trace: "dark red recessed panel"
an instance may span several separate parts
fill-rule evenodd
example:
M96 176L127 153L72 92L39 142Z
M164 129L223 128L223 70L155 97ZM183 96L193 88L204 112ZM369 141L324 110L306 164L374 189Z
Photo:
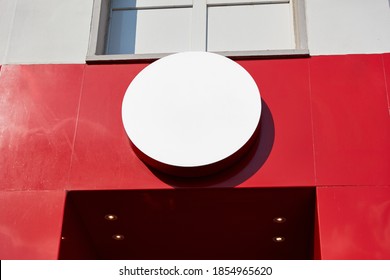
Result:
M267 159L263 165L243 186L279 186L314 185L315 180L312 135L312 128L310 106L309 78L308 73L308 59L286 59L284 60L271 60L241 61L240 63L254 78L260 90L262 98L268 106L274 125L274 135L273 146ZM263 149L265 145L259 146L259 150Z
M0 191L0 259L57 259L59 246L65 197L65 191Z
M317 188L317 199L322 259L390 259L390 186L346 186L340 187L332 186L330 187L321 187Z
M70 189L105 189L128 188L153 188L164 186L138 158L131 149L129 140L124 130L121 117L122 99L131 80L147 65L143 64L133 64L131 65L87 65L84 80L76 135L75 148L72 160L70 180Z
M314 142L316 163L317 185L385 185L390 183L390 131L388 105L386 98L386 88L384 79L382 59L381 55L353 55L347 56L314 57L310 59L311 74L311 83L313 108Z
M313 259L313 249L315 188L293 188L224 188L165 190L73 191L67 195L62 235L66 238L61 242L59 259L269 259ZM276 237L282 237L283 242L274 242Z
M67 184L77 114L77 110L82 80L85 65L7 65L2 67L0 79L0 104L1 124L0 147L0 189L63 189Z

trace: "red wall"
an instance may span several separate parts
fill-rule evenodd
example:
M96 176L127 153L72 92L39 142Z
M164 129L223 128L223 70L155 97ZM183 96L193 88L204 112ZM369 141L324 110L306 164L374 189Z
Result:
M317 186L319 257L326 259L390 259L390 117L389 113L390 77L390 54L374 55L322 56L308 58L253 60L238 61L256 80L266 107L262 116L261 138L251 152L237 165L217 175L191 183L152 172L132 152L121 122L121 101L129 83L147 64L95 65L2 65L0 72L0 259L57 259L66 190L165 188L193 185L229 187L244 187Z

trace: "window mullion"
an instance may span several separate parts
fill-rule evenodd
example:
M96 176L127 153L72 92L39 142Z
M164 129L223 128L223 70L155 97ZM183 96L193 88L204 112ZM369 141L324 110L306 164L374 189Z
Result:
M206 51L206 47L207 41L206 43L207 33L207 0L194 0L193 3L192 16L191 31L191 35L190 50L195 51Z
M305 4L304 0L293 0L294 18L295 40L296 45L296 49L307 49L308 47L307 34L306 26L305 9Z

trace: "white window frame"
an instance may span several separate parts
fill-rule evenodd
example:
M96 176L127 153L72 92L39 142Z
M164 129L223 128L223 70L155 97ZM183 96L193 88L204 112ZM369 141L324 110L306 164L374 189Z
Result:
M290 49L272 50L234 51L215 52L222 55L235 58L286 56L305 56L309 55L307 36L305 10L305 0L193 0L155 0L151 2L137 2L135 9L174 8L193 8L193 19L191 32L191 51L204 51L207 47L207 7L241 5L264 4L283 4L292 2L293 14L294 21L293 23L295 43L295 48ZM110 11L111 13L110 0L94 0L90 36L89 45L86 62L109 62L133 60L157 59L170 54L168 53L134 54L105 54L106 50L106 44L108 33Z

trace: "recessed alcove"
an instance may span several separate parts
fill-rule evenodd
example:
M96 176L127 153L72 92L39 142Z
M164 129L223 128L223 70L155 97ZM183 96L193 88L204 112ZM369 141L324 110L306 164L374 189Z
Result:
M142 260L155 259L313 259L314 253L315 200L316 194L314 187L290 187L286 188L222 188L147 190L74 191L67 192L59 259L138 259Z

